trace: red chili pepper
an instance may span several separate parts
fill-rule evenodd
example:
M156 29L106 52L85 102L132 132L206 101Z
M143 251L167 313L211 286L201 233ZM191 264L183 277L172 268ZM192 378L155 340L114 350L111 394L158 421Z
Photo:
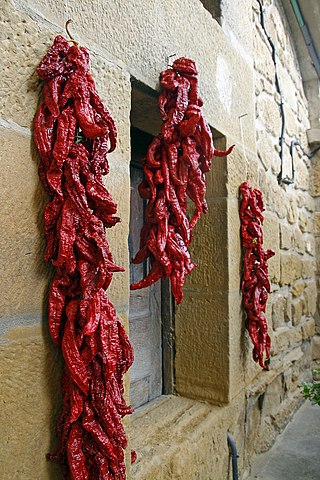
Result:
M128 445L121 421L123 416L133 412L124 400L123 377L133 362L133 351L127 336L105 291L111 281L113 273L124 270L115 265L105 235L105 228L115 225L120 219L115 216L118 207L104 185L102 175L107 174L109 170L107 154L116 147L116 128L109 112L103 105L95 89L95 84L89 72L89 55L85 48L71 45L59 35L38 67L38 73L45 82L44 91L44 103L40 105L34 123L34 137L41 159L39 174L46 190L53 197L45 209L45 225L47 240L45 259L50 260L56 269L49 295L49 329L52 340L62 351L66 365L62 379L63 406L57 428L58 438L58 449L54 455L48 455L49 460L60 461L64 478L70 480L88 480L125 479L124 449ZM158 218L163 210L159 202ZM161 232L164 236L166 227L164 222Z
M197 72L195 61L185 58L175 60L172 67L161 73L160 78L162 89L158 102L163 123L161 133L153 139L148 149L144 162L144 179L139 186L139 192L142 198L148 200L146 211L146 222L141 232L140 248L132 263L140 263L150 257L151 270L145 278L130 286L133 290L150 286L161 278L170 278L173 294L178 304L182 301L183 295L182 289L186 275L190 273L195 266L191 261L188 249L195 225L208 208L205 198L206 189L205 174L209 171L214 150L210 128L204 119L201 112L202 101L199 95ZM190 220L187 215L187 196L196 206ZM217 155L228 155L233 147L225 152L217 151Z
M263 242L262 224L264 218L262 214L263 210L263 204L262 193L257 189L252 189L246 181L240 187L240 191L242 198L240 207L241 229L241 236L242 246L246 249L244 259L244 271L242 279L242 284L243 304L246 311L247 319L246 326L254 346L253 351L253 357L254 361L258 362L262 368L268 369L268 362L270 355L270 338L268 334L266 319L264 315L267 299L271 289L268 274L267 260L275 253L271 250L265 251L262 246Z

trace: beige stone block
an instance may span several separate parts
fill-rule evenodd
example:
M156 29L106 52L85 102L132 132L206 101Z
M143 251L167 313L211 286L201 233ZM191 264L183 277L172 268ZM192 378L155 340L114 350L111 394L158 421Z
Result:
M302 280L298 280L293 283L292 288L291 290L294 297L299 297L303 292L305 288L306 283Z
M320 196L320 162L318 161L314 161L313 164L311 171L311 194L316 197Z
M258 156L261 161L263 166L264 166L265 171L269 170L271 163L272 153L274 148L272 136L265 130L257 130L257 148Z
M252 174L252 172L257 172L258 168L258 162L255 156L251 155L247 153L248 166L242 150L241 145L236 145L233 151L225 160L227 168L227 191L229 197L235 197L239 198L239 188L241 184L247 180L247 174Z
M297 187L305 191L309 190L310 179L309 178L309 171L306 165L302 159L296 158L295 163L295 183Z
M228 201L228 271L228 287L229 291L239 291L243 269L243 255L240 236L240 227L239 206L238 201ZM221 233L216 233L221 237Z
M279 226L279 222L276 216L268 213L265 214L264 225L263 223L264 240L263 245L265 249L272 249L275 251L275 255L268 260L269 276L270 280L276 282L280 281L280 249Z
M278 409L281 402L283 398L283 388L282 379L281 375L277 376L266 388L263 401L262 408L262 413L263 417L267 417L274 416Z
M286 205L287 203L287 217L288 221L290 224L294 224L296 222L298 214L297 209L297 201L295 196L293 195L288 195Z
M176 310L175 324L176 328L176 389L180 395L192 398L224 402L228 401L229 395L229 347L228 304L228 294L214 293L210 295L197 295L192 291L185 291L184 301Z
M315 270L315 260L310 258L304 258L302 261L302 277L305 278L309 278L313 277Z
M263 122L266 127L267 131L271 133L274 136L279 136L279 132L281 128L281 121L279 108L273 97L265 94L262 94L257 100L257 111L259 115L259 119Z
M299 192L297 195L297 201L299 209L304 207L308 212L314 212L315 208L315 199L311 196L309 192Z
M283 190L278 184L277 179L272 175L267 175L267 185L268 189L266 193L266 202L269 206L271 210L279 216L279 218L285 218L287 214L287 210L286 206L287 202L286 196Z
M286 350L293 345L300 342L302 338L301 330L297 329L288 327L279 327L273 336L272 341L271 351L272 355L276 355Z
M276 329L281 326L282 323L284 323L284 314L286 302L284 297L281 295L276 294L272 296L272 320L273 328Z
M247 417L246 426L247 430L246 435L246 448L250 456L253 455L256 449L256 442L260 427L261 419L261 409L259 403L259 397L255 399L250 397L248 404L246 412L246 419Z
M317 282L314 281L307 283L305 290L304 295L306 306L306 315L311 316L312 316L316 313L317 307L317 288L316 283Z
M217 201L209 203L209 210L208 214L203 216L197 225L192 243L190 247L191 257L197 266L186 279L185 288L200 289L209 294L213 291L226 291L228 288L228 232L227 199L218 199ZM237 277L232 279L239 290L240 280L241 259L240 240L240 225L239 216L236 214L233 234L234 242L237 247L238 257L236 263L238 266Z
M305 211L301 211L299 214L299 225L302 232L305 233L307 232L310 233L314 231L314 223L313 219L311 215Z
M309 319L311 320L308 320L301 325L301 331L303 340L309 339L309 338L314 336L315 332L315 320L313 319Z
M317 360L320 359L320 335L317 335L312 338L312 358L313 360Z
M292 317L292 296L290 292L285 296L286 304L284 314L285 312L285 320L286 322L290 322Z
M305 237L305 251L309 254L313 256L314 256L316 252L315 249L315 239L313 235L309 234L308 233Z
M223 197L227 197L227 191L228 169L227 165L229 161L233 162L234 156L238 159L239 155L238 149L232 152L231 156L225 157L213 157L212 162L212 167L210 172L206 176L206 197L209 202L211 198ZM216 149L225 150L227 146L225 137L219 137L213 141ZM238 190L234 191L234 196L238 196ZM237 188L239 188L240 182Z
M263 168L259 168L259 173L258 171L259 177L259 188L262 192L266 192L267 190L267 178L265 170Z
M280 283L281 285L292 284L293 281L298 279L301 277L302 269L302 262L299 257L293 254L281 254L281 274Z
M292 301L292 323L295 327L297 325L301 322L302 312L302 300L300 299L296 299Z
M314 231L316 236L320 236L320 212L315 212L314 217Z
M1 337L0 354L1 381L0 406L1 436L0 462L2 466L1 477L5 480L14 479L43 480L49 478L62 479L59 465L46 461L46 453L55 451L56 443L55 429L61 404L60 388L61 362L60 354L52 345L48 338L42 335L43 326L17 327L8 331L6 335Z
M0 198L2 206L0 216L0 222L2 227L0 243L0 262L2 275L0 280L1 314L7 315L25 311L30 312L42 310L50 276L52 272L50 266L44 264L43 257L45 242L43 219L43 209L47 199L37 173L38 160L31 136L25 135L11 128L1 128L0 146L1 156Z
M295 250L299 253L303 254L305 251L305 242L302 234L299 228L295 228L293 233L293 237Z
M280 244L281 248L287 250L291 248L292 240L292 229L288 226L282 223L280 225Z

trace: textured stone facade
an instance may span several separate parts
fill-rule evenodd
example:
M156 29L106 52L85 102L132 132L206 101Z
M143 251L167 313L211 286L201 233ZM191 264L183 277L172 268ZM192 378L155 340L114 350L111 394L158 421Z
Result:
M270 48L260 24L258 2L246 0L221 2L220 25L198 0L137 1L2 0L0 14L2 39L1 56L3 67L0 114L1 195L0 364L0 422L4 427L0 452L3 479L48 480L61 478L57 466L46 463L45 454L55 445L54 428L60 404L59 383L62 359L49 341L46 323L46 298L52 270L42 260L44 246L43 209L46 199L37 176L37 155L32 139L32 124L42 88L34 70L57 34L63 33L66 19L72 17L74 36L90 50L93 75L100 95L110 108L119 132L118 148L110 157L109 189L117 201L122 222L107 233L116 263L125 267L126 272L115 274L110 290L110 296L127 327L129 310L129 265L128 242L130 202L130 137L131 81L136 81L155 96L159 86L158 75L167 65L167 56L173 54L195 58L200 72L200 86L206 117L216 133L218 149L235 142L236 150L226 159L215 159L208 180L209 214L199 223L191 251L198 266L186 281L184 303L176 309L175 322L176 350L175 365L176 395L164 396L126 421L130 442L139 455L136 464L128 467L128 479L224 480L228 479L229 459L226 437L229 430L238 446L240 478L247 477L253 455L269 447L301 401L298 384L311 376L310 363L320 357L317 287L320 273L320 175L318 159L308 160L298 148L295 152L296 180L293 186L279 186L276 178L280 167L278 141L281 123ZM265 202L265 247L277 251L269 264L272 293L268 300L267 317L272 343L272 358L269 372L263 372L251 359L252 347L245 329L239 289L242 263L239 230L239 185L246 180L263 191ZM266 26L276 45L279 76L282 87L287 124L284 157L285 175L290 175L290 140L297 137L307 149L308 109L290 30L280 3L267 1L265 15ZM146 121L143 103L131 114L137 116L134 123L149 132L151 123L159 124L156 102L151 102Z

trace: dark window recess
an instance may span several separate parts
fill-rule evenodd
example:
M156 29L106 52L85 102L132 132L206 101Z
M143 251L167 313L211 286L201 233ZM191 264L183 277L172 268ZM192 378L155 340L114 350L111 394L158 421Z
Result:
M201 0L201 2L206 10L211 14L214 19L220 23L221 17L221 1L219 0Z
M131 291L130 296L129 322L130 326L130 337L135 353L135 361L130 370L130 399L132 406L136 408L154 399L163 393L171 393L173 380L172 366L173 350L173 333L171 324L172 314L172 306L171 293L168 282L157 282L156 284L141 290ZM131 142L132 148L130 172L131 180L131 196L129 245L130 259L132 259L139 249L140 237L140 232L143 225L146 205L146 201L142 200L138 191L138 186L143 178L142 160L151 141L152 136L133 127L131 131ZM145 276L149 269L149 260L138 265L130 264L130 283L137 282Z

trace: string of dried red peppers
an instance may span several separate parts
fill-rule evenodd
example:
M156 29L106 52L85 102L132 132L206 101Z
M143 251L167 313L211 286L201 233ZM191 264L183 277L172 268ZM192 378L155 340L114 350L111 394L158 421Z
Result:
M118 207L104 185L102 177L109 172L107 153L115 150L117 134L113 119L96 92L94 81L89 72L89 55L85 48L70 44L63 37L58 36L36 70L44 83L44 101L39 107L34 123L34 139L41 157L39 174L45 189L52 199L46 206L44 216L47 242L45 260L51 260L56 269L49 296L49 330L53 341L62 351L65 361L65 367L62 378L63 409L58 424L58 447L56 453L47 457L52 460L62 463L64 478L74 480L126 479L123 449L128 445L121 418L132 411L123 398L123 376L133 362L133 351L123 327L106 293L114 272L124 271L114 264L105 234L105 227L113 227L120 219L115 216Z
M242 245L245 249L244 262L244 271L242 279L242 286L243 304L247 315L246 326L254 346L253 351L253 358L263 369L268 369L268 361L270 357L270 342L265 315L267 299L270 292L270 283L268 277L268 268L267 261L276 253L272 250L263 250L263 237L262 226L264 219L262 212L264 211L263 200L261 191L257 189L252 189L246 181L240 187L240 191L242 198L240 209L241 229L241 237Z
M205 198L206 190L205 174L210 171L212 155L221 156L229 154L232 150L233 146L226 151L215 150L213 146L211 131L201 112L203 102L199 95L197 72L195 61L185 58L178 58L171 67L161 73L161 81L162 91L159 97L159 107L163 122L161 134L155 137L148 148L144 163L144 172L145 178L139 186L140 196L148 201L145 223L141 231L140 248L133 261L136 265L150 257L151 269L147 276L137 283L130 285L132 290L147 287L161 278L170 278L173 294L178 304L182 302L183 294L182 288L186 277L196 266L191 260L188 250L196 223L203 213L207 213L208 209ZM187 196L196 206L190 222L187 216Z

